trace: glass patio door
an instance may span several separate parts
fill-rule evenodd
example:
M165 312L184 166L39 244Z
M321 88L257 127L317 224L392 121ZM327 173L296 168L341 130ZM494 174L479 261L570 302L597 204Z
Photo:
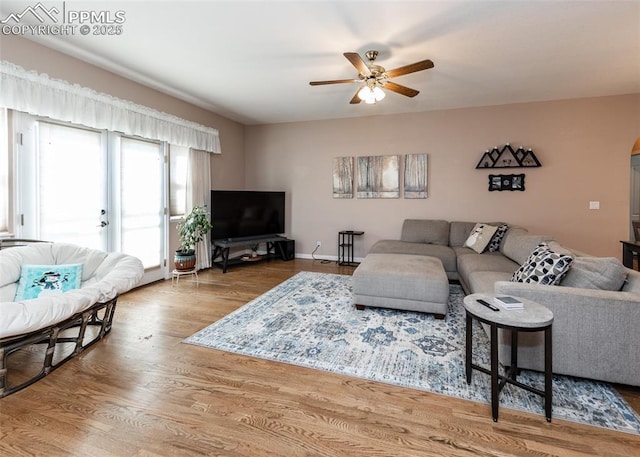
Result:
M165 190L165 149L162 143L113 134L113 140L109 142L113 147L114 164L113 169L113 192L112 199L114 203L112 235L112 242L116 250L133 255L141 259L145 268L145 283L165 278L164 260L165 256Z
M108 233L105 229L109 224L107 184L107 139L104 132L38 120L24 113L14 113L14 125L17 153L17 203L18 223L16 228L19 237L73 243L97 249L108 250Z
M165 207L166 181L165 146L161 143L82 127L36 119L26 115L20 115L17 124L22 140L19 157L20 179L18 198L21 215L21 237L61 242L67 242L110 252L123 252L140 258L145 268L143 283L165 278L166 226Z

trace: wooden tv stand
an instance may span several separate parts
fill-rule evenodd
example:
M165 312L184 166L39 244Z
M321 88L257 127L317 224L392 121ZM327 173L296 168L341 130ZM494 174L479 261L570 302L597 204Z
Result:
M242 260L242 258L229 258L231 248L246 246L262 243L266 243L267 254L261 256L261 260L269 260L277 256L276 248L283 249L279 243L288 240L285 236L277 236L259 237L234 240L234 239L229 240L225 239L215 240L212 243L214 250L212 256L212 266L220 265L225 274L229 265L235 265L248 263L252 262ZM217 257L221 257L220 261L215 261Z

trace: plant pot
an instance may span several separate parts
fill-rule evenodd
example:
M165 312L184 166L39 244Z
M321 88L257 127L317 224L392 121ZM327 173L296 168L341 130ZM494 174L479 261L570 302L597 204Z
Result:
M184 271L193 270L196 265L196 258L195 251L186 251L176 250L174 260L175 269L180 271Z

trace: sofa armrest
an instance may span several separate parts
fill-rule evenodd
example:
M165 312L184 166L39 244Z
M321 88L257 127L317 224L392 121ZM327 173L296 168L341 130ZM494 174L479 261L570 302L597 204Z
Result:
M629 384L638 385L637 373L640 372L640 334L636 329L640 321L640 295L628 292L599 290L512 282L508 281L496 281L494 288L496 294L513 296L532 300L549 308L554 314L553 332L554 366L556 359L563 368L563 373L568 374Z
M631 304L640 310L640 295L629 292L592 289L558 286L554 286L531 283L525 283L509 281L496 281L494 288L496 294L513 295L539 302L546 305L547 303L562 302L568 305L576 304L582 307L595 305L599 307L603 306L605 302L625 304Z
M616 325L616 327L608 328L605 332L616 331L623 331L625 326L630 330L640 323L640 295L629 292L615 291L544 285L506 281L497 281L494 286L495 294L510 295L531 300L548 307L554 314L554 320L570 320L574 325L580 322L591 321L596 325ZM637 335L640 344L640 332L628 331Z

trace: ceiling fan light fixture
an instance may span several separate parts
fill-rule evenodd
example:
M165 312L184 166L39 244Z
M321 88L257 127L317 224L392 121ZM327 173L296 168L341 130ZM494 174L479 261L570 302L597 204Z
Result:
M358 97L363 101L367 103L371 103L375 102L375 95L373 94L373 90L369 87L365 85L358 93Z
M373 104L383 99L386 95L379 86L372 87L365 85L358 93L358 97L363 101L368 104Z
M310 85L314 86L319 85L350 83L364 83L363 85L350 100L349 104L357 104L363 101L368 104L373 104L385 98L385 93L381 87L407 97L414 97L418 95L420 91L395 83L390 79L409 74L430 69L434 67L434 63L428 59L393 69L388 71L383 67L374 63L378 55L377 51L372 50L365 53L367 63L357 52L347 52L343 53L344 57L353 65L358 72L358 78L320 81L311 81Z
M385 98L386 95L382 89L378 86L377 86L373 89L373 93L376 101L380 101Z

